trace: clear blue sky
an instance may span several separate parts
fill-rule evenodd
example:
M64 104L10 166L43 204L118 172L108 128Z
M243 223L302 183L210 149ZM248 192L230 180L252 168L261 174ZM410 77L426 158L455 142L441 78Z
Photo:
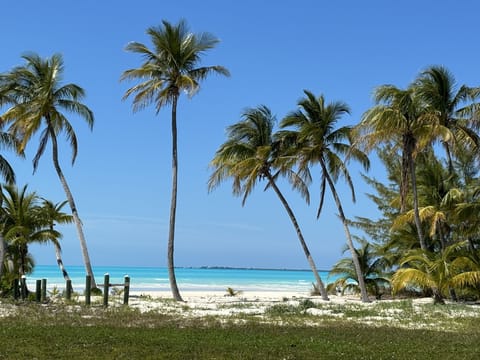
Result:
M95 113L96 123L92 133L83 122L73 119L79 140L79 154L76 164L71 167L69 148L63 143L63 169L73 191L83 223L93 265L120 265L165 266L171 181L170 132L170 109L166 108L156 117L153 107L133 115L130 101L120 101L124 92L132 83L118 83L121 72L140 64L140 58L123 50L128 41L150 42L144 31L164 19L174 23L184 17L193 32L209 31L221 40L218 46L205 56L203 65L225 65L233 75L229 78L211 77L204 82L200 91L192 100L182 96L179 105L179 191L176 242L176 266L199 266L203 265L308 268L291 223L275 195L259 186L242 209L241 200L232 196L229 182L211 194L207 194L208 164L217 148L225 139L225 127L237 121L245 108L265 104L280 118L295 108L304 88L326 96L327 100L343 100L352 107L352 114L338 125L354 124L372 104L371 96L373 88L386 82L404 87L424 68L433 64L443 64L453 72L460 84L480 85L479 63L478 18L480 6L476 1L326 1L306 0L269 2L263 1L101 1L85 0L77 2L48 1L6 1L2 3L0 72L22 63L20 55L30 50L49 57L56 52L63 54L66 68L64 81L77 83L87 91L85 102ZM297 216L318 267L325 270L340 258L345 236L329 195L320 221L315 219L318 191L312 186L312 204L309 208L285 183L281 185ZM16 170L19 186L29 183L29 189L56 202L66 199L51 163L50 151L46 153L33 177L31 160L37 146L35 140L27 150L26 161L5 153ZM377 216L376 210L363 194L369 190L361 181L358 168L352 167L359 201L354 206L342 181L338 185L348 216ZM73 226L62 229L64 262L68 265L82 265L78 240ZM44 245L30 248L38 264L55 264L53 247ZM383 176L382 166L374 161L370 175Z

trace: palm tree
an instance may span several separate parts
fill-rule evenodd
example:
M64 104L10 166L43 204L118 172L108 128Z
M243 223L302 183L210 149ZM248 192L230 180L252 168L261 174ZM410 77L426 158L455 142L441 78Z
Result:
M412 87L405 90L400 89L392 85L383 85L375 90L374 98L377 105L365 113L361 121L356 128L356 145L364 145L367 153L380 143L392 143L401 148L402 163L401 167L400 196L401 200L400 213L406 212L406 202L408 191L408 179L410 178L413 196L413 206L418 239L422 249L426 251L427 247L420 221L415 168L415 159L416 153L430 143L434 132L434 125L421 116L425 114L424 105Z
M383 294L382 289L389 287L390 282L385 271L386 266L384 258L380 256L381 249L378 245L370 243L364 239L359 239L360 247L355 249L356 255L359 260L367 289L371 293L379 300ZM342 292L351 290L355 291L359 290L359 282L352 258L343 258L338 261L329 272L329 276L339 276L334 283L331 284L332 287L342 286ZM348 247L343 250L348 250Z
M361 291L362 301L369 302L368 295L361 266L355 250L347 221L340 198L335 187L335 183L340 176L344 177L351 190L353 201L355 201L355 196L353 183L348 170L346 161L342 160L340 155L348 155L351 159L358 160L367 170L369 166L369 161L366 155L357 148L352 148L349 143L351 132L351 127L342 127L335 129L336 122L344 115L350 112L349 108L343 101L326 104L323 94L316 98L311 92L304 90L305 97L298 102L300 109L287 115L281 122L281 128L294 127L293 131L284 131L283 136L291 137L295 139L294 155L298 157L299 168L305 172L311 164L319 164L321 172L320 195L320 200L317 217L319 217L323 206L327 183L334 199L345 231L348 246L350 250L357 274Z
M474 101L480 98L480 88L472 88L462 85L457 91L455 77L448 69L442 66L431 66L421 73L414 85L419 96L423 100L427 106L427 111L432 117L436 118L439 124L449 130L453 134L442 142L446 152L449 172L453 173L452 149L455 150L456 145L460 143L466 144L472 149L477 151L480 146L480 137L475 131L479 126L479 120L473 115L479 110L480 104Z
M22 276L27 272L28 264L28 245L34 242L44 243L49 242L58 243L59 236L55 230L51 230L45 223L43 215L43 210L38 203L39 199L35 192L31 193L27 193L27 185L20 189L13 185L7 185L5 188L6 192L3 197L5 221L3 231L3 235L10 249L10 255L14 256L17 267L18 275Z
M54 226L57 224L68 224L73 221L73 217L66 213L62 212L62 208L68 203L65 201L55 204L53 202L46 199L42 199L41 210L42 208L42 216L46 219L44 219L52 233L51 235L58 234L61 239L61 234L57 232L54 232ZM53 246L54 245L57 263L60 269L65 280L70 280L68 273L64 266L61 255L61 248L58 239L52 239Z
M228 139L217 151L210 165L213 170L208 182L209 192L230 177L233 181L232 186L234 196L243 196L242 207L245 203L247 198L255 188L256 184L262 180L267 180L267 188L272 188L278 197L287 212L294 227L305 255L316 280L316 287L320 292L323 300L328 300L328 296L315 264L294 214L286 199L277 185L276 180L279 175L287 176L292 185L296 189L309 201L308 191L304 182L291 169L292 162L290 157L282 158L281 143L276 137L273 131L275 119L270 110L265 105L254 108L248 109L243 113L241 121L227 128Z
M154 102L157 114L163 106L171 105L172 162L172 191L170 211L168 246L168 265L170 285L175 300L182 301L176 281L174 269L174 247L175 225L177 202L177 180L178 166L177 143L177 105L181 92L185 92L191 97L198 91L200 82L213 73L229 76L228 70L221 66L198 66L201 59L201 55L215 46L219 41L209 33L196 34L189 32L186 22L182 20L177 25L173 25L166 21L162 21L162 26L148 28L147 32L153 44L153 49L149 49L146 45L136 42L132 42L127 45L126 50L141 55L145 60L140 67L128 70L123 73L120 80L138 80L142 82L127 90L123 99L133 96L133 111L139 111Z
M43 59L35 53L22 56L26 64L15 68L2 77L2 86L7 94L11 106L2 116L4 122L10 124L9 129L10 134L21 139L18 150L22 152L32 137L43 127L40 133L40 143L33 161L34 172L37 168L39 161L45 150L49 141L52 145L52 156L53 164L69 203L79 239L84 262L87 274L92 277L92 288L96 288L96 285L81 221L78 212L72 193L60 166L59 159L58 136L64 132L72 151L72 165L76 159L78 146L77 138L73 126L68 120L64 112L70 112L85 120L91 130L95 121L92 111L81 102L85 94L82 88L72 83L62 84L64 69L63 60L61 54L55 54L50 58Z
M434 299L435 303L444 303L444 299L452 288L462 288L466 286L478 286L480 283L480 271L477 264L469 257L461 253L466 249L467 241L451 244L439 252L431 252L427 250L415 249L405 255L401 263L403 267L396 271L392 278L393 292L395 293L402 289L413 286L431 290L434 295Z

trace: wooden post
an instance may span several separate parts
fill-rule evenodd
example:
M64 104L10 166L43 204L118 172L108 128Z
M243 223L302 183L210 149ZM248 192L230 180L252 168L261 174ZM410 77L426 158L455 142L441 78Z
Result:
M41 300L42 302L46 302L47 294L47 279L42 279L41 282Z
M109 288L109 282L110 282L108 273L105 273L104 278L104 288L103 301L103 305L104 307L108 307Z
M123 303L124 305L128 305L129 297L130 281L130 277L127 275L125 275L124 280L124 299Z
M86 279L85 296L85 305L89 306L91 303L91 277L90 275L86 275Z
M72 288L71 280L69 279L67 280L66 281L66 293L65 291L66 296L66 300L71 300Z
M19 280L17 279L16 278L13 282L13 286L14 300L18 300L19 296L20 296L19 285Z
M36 280L36 298L35 296L36 302L40 302L41 300L41 280L37 279L39 280Z
M28 299L27 298L27 293L26 276L24 275L22 275L21 280L21 296L22 300Z

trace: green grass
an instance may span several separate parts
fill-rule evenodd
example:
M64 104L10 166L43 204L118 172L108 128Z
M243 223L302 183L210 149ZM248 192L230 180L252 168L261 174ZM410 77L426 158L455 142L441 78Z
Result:
M75 359L79 358L110 359L432 359L480 359L480 329L477 318L465 317L450 319L455 330L448 328L436 330L408 329L386 326L369 326L346 319L316 318L297 311L277 312L271 316L276 319L272 324L246 317L241 323L235 317L229 320L212 317L200 319L181 319L177 316L160 314L155 312L142 314L134 309L121 307L106 309L100 307L17 305L15 315L0 318L0 358L11 359ZM443 314L438 313L438 308L427 308L427 314L442 321L448 317L449 309ZM303 309L311 307L311 303L302 303L297 307ZM407 309L413 308L408 303L397 305ZM381 311L387 306L382 304L377 310ZM315 326L304 325L315 320Z

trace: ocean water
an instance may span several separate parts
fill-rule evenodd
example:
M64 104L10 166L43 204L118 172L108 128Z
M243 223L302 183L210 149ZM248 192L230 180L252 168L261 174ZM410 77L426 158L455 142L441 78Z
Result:
M184 290L213 291L223 291L228 287L243 291L255 290L262 291L296 291L307 292L311 290L314 277L311 271L305 270L248 269L228 268L177 268L175 273L180 291ZM118 284L123 283L125 275L130 276L131 286L131 291L142 291L169 290L168 269L159 267L121 267L110 266L106 267L93 267L96 282L102 285L105 273L109 273L111 284ZM55 286L60 289L65 288L65 282L58 267L51 265L37 265L33 273L27 276L27 284L34 289L36 280L41 279L47 279L47 288L51 289ZM82 291L85 287L85 270L83 266L69 266L67 270L72 281L72 285L75 291ZM322 280L327 283L335 280L328 277L328 271L319 271Z

